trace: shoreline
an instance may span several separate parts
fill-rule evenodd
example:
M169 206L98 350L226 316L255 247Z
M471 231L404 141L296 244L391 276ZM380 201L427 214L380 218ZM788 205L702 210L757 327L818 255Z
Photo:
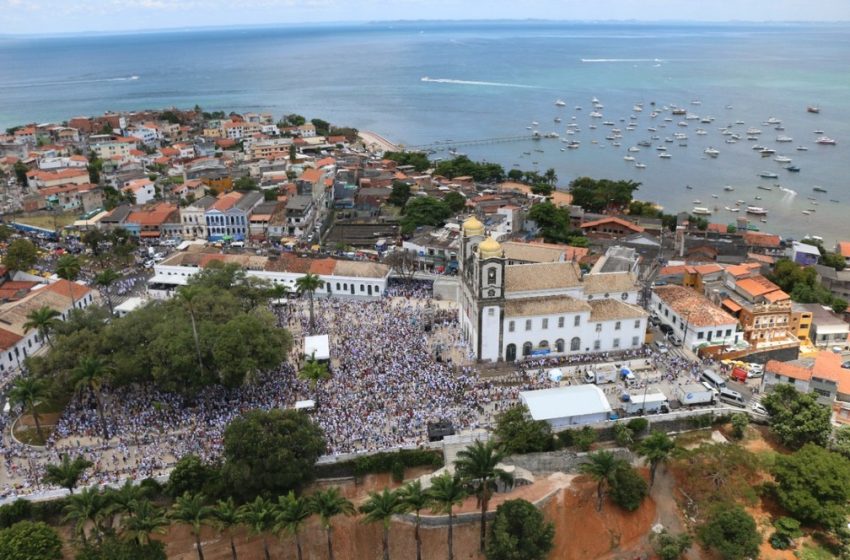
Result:
M401 147L398 145L391 142L382 136L372 131L365 130L363 131L358 131L358 136L369 151L381 151L385 152L390 151L401 151Z

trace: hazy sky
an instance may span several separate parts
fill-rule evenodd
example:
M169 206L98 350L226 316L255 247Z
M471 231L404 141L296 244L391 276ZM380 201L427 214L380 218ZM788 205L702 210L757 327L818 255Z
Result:
M53 33L89 31L114 31L179 27L241 25L310 22L412 19L518 19L531 18L573 20L605 20L612 19L716 21L737 20L850 21L850 0L447 0L0 0L0 33Z

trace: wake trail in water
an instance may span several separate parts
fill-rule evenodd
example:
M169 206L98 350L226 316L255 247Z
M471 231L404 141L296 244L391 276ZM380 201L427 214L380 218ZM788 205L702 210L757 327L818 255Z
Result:
M114 82L137 81L141 77L137 75L130 76L106 78L98 78L78 80L51 81L22 83L0 84L0 89L16 89L40 87L60 86L81 84L96 83Z
M505 87L531 89L537 89L537 86L518 84L496 82L478 81L459 80L453 79L439 78L421 77L422 82L451 84L468 85L498 87Z

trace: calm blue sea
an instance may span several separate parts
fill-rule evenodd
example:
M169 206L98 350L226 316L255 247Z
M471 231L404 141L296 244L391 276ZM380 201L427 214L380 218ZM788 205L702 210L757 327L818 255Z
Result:
M87 37L0 39L0 127L106 111L200 105L207 110L268 110L278 114L294 112L374 131L405 145L522 135L535 120L537 130L565 135L567 123L577 123L581 149L563 151L559 140L494 144L458 148L472 157L500 162L507 168L556 168L562 184L579 175L640 180L639 197L659 202L669 209L718 208L712 221L731 222L736 215L722 209L740 199L769 209L768 219L760 228L793 237L819 233L829 240L850 237L847 215L850 208L850 27L821 25L702 25L522 23L418 23L224 30ZM653 100L658 108L675 104L716 120L708 126L690 120L687 128L649 117ZM752 125L764 131L759 143L791 158L802 171L791 174L779 163L754 153L743 132ZM662 140L633 155L647 167L641 170L623 159L629 147L651 136L651 125ZM595 131L588 128L593 97L605 105ZM608 120L624 132L620 148L604 138L612 132L601 121ZM675 131L689 134L687 147L662 142ZM837 139L837 146L816 146L814 129ZM719 129L730 124L743 140L729 145ZM783 121L784 132L761 124L772 116ZM702 151L712 145L722 152L717 159L707 159ZM660 159L653 146L666 145L672 158ZM777 172L778 179L764 181L757 176L762 171ZM776 144L779 134L793 137L792 143ZM821 114L806 113L807 105L819 105ZM624 130L634 113L636 130ZM827 189L827 195L812 192L815 184ZM642 113L632 111L636 102L645 104ZM694 134L699 125L706 129L704 137ZM773 187L771 191L755 189L760 184ZM567 107L554 107L559 98Z

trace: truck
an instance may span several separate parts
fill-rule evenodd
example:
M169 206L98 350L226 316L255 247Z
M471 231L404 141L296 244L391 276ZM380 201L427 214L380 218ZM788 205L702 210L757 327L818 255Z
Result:
M584 378L585 383L594 384L615 383L618 378L618 367L608 364L585 371Z
M677 387L677 398L683 406L691 406L705 404L712 404L715 400L715 391L700 383L694 383Z
M666 396L660 392L654 392L652 393L640 393L635 395L631 395L629 401L623 403L624 411L628 414L635 414L639 413L644 414L650 413L669 412L669 404Z

